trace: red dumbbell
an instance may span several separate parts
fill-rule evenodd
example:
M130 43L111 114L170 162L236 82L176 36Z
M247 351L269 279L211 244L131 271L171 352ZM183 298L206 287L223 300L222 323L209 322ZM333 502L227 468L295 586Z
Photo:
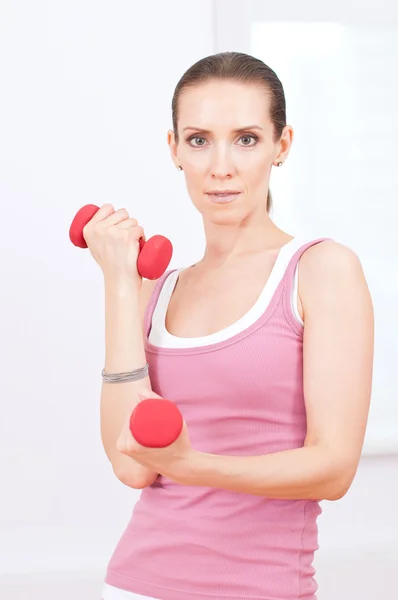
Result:
M165 399L150 398L140 402L133 411L130 418L130 430L133 436L138 443L143 446L153 448L162 448L170 445L177 440L181 433L183 426L183 418L177 406L172 402Z
M156 235L145 241L142 237L139 242L140 246L140 250L137 261L137 269L141 277L153 280L159 278L166 270L172 257L173 249L171 242L165 237L160 235ZM82 248L87 248L87 244L83 235L83 228L93 217L99 209L97 205L89 204L82 207L75 216L70 226L69 235L71 242L76 246Z

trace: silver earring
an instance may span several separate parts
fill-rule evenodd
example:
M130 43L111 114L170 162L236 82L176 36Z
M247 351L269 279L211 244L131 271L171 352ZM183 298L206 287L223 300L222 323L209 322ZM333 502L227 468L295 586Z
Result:
M282 162L278 162L277 166L279 167L282 166L283 163Z
M181 165L177 167L179 171L182 171L183 170Z

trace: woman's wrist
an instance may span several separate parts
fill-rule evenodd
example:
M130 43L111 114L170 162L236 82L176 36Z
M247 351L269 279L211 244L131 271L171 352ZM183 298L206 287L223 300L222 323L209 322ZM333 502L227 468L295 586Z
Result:
M127 276L104 275L104 283L105 291L108 292L114 293L117 295L123 296L127 294L131 294L136 297L139 298L141 287L141 283L135 282L131 277Z

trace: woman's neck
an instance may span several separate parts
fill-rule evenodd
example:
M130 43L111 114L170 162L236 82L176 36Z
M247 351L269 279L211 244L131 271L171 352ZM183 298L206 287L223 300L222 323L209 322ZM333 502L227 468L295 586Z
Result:
M211 268L218 268L235 262L250 255L265 253L268 251L277 251L285 244L290 241L293 237L280 229L272 223L265 226L230 228L227 226L218 226L209 228L205 231L206 235L206 246L204 254L199 264Z

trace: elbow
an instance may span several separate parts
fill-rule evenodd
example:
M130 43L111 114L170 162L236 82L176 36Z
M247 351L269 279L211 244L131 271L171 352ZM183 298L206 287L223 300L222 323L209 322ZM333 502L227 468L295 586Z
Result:
M324 499L328 501L336 501L341 499L345 496L348 491L349 488L335 488L333 489L328 489L326 495L325 493Z
M336 501L341 499L346 495L350 488L355 477L359 462L359 458L346 456L343 458L334 456L328 451L327 467L324 463L323 490L323 500Z
M127 469L125 465L112 465L114 474L120 482L129 487L135 489L144 489L149 484L143 480L136 477L132 476L131 470Z
M331 501L336 501L342 499L346 495L350 488L354 478L354 475L349 476L345 473L338 478L333 480L327 487L324 499Z

